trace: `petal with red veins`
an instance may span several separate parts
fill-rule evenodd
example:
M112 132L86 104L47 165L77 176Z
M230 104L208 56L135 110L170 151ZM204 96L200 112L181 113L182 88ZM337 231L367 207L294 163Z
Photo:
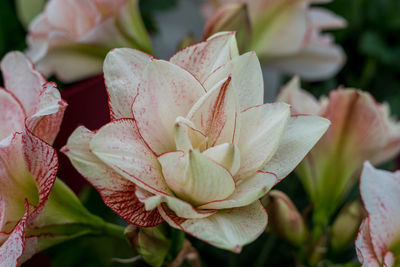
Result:
M56 152L53 147L52 147L39 138L35 136L29 131L25 131L22 137L24 157L29 172L35 180L37 188L39 195L39 200L35 210L30 216L31 217L36 216L40 212L48 198L51 190L55 181L58 168L58 158Z
M98 190L107 206L128 222L141 227L152 227L162 223L163 220L160 216L157 210L146 211L145 206L136 196L136 188L135 184L121 176L111 168L106 165L91 152L89 145L95 133L82 127L78 127L70 137L67 144L62 150L70 159L74 167Z
M231 83L238 98L240 111L241 111L252 106L261 105L264 103L264 89L263 78L260 64L255 52L249 52L234 58L210 74L204 82L204 88L208 91L215 86L214 85L230 76L232 77Z
M207 138L206 146L205 149L211 147L224 143L235 143L238 136L240 127L238 121L239 114L237 100L231 81L231 77L228 78L220 82L204 96L198 100L194 106L190 110L187 117Z
M322 136L326 131L330 124L330 120L315 116L298 116L290 118L288 124L282 137L277 150L271 159L262 169L262 171L275 173L279 181L287 176L296 167Z
M27 118L26 124L29 129L37 136L49 144L53 143L58 133L67 104L63 101L55 83L49 82L43 86L44 91L41 93L39 103L37 108L37 112L31 116Z
M108 53L104 62L104 67L103 67L105 82L107 86L107 90L109 95L109 104L112 119L125 118L132 118L132 104L137 93L137 89L146 67L153 59L153 57L140 51L127 48L118 48L120 49L115 49Z
M240 152L237 146L233 144L225 143L218 145L210 148L202 152L202 154L215 161L223 166L234 176L239 169L240 165Z
M363 265L363 266L374 267L378 267L382 266L382 264L378 262L377 258L374 251L372 242L371 241L369 225L369 218L367 218L362 222L356 241L355 245L356 243L357 256L359 260Z
M35 70L32 63L20 52L11 52L6 55L1 62L1 69L3 73L5 87L8 91L12 92L21 103L28 116L36 112L36 108L39 102L39 96L42 91L42 87L46 82L43 76L39 72Z
M165 203L171 210L175 212L177 216L184 218L193 219L197 219L204 218L216 213L216 210L198 210L189 203L174 197L154 195L149 193L141 188L137 187L136 194L139 200L145 204L146 210L152 210L157 207L163 203Z
M257 200L263 196L276 184L278 180L275 174L258 171L257 173L241 182L236 188L234 193L226 199L220 201L216 201L204 204L198 207L198 209L225 209L245 206L250 204Z
M139 86L137 95L132 108L134 117L137 123L139 131L143 138L152 150L158 155L165 152L175 150L174 133L174 126L176 118L179 116L185 117L193 105L206 92L202 86L191 74L177 66L166 61L158 60L153 60L147 67L142 81Z
M112 168L118 173L124 177L137 185L154 194L169 195L170 192L162 177L161 168L155 156L142 140L135 123L133 119L120 119L109 123L99 129L90 142L90 146L92 153L96 155L100 160Z
M187 154L181 151L169 152L162 155L158 158L163 170L164 177L171 190L182 199L187 201L195 205L200 205L211 201L224 199L233 193L235 188L235 183L229 171L217 163L196 151L190 150Z
M18 102L11 94L4 90L5 89L0 88L0 105L1 109L0 116L0 140L1 140L18 131L21 131L24 127L25 116L24 111Z
M393 173L385 171L374 169L372 165L368 162L366 162L361 176L361 181L360 190L363 201L369 217L369 233L377 260L382 263L384 262L384 256L388 251L399 247L400 241L400 209L398 203L400 203L400 172Z
M18 261L22 255L24 251L25 245L25 230L28 217L28 210L15 227L4 243L0 247L0 267L15 267L18 265Z
M191 73L202 83L206 80L210 73L239 55L234 32L221 32L210 37L205 41L185 48L176 53L169 61L183 68Z
M241 154L241 159L240 168L237 175L241 177L241 179L250 174L250 175L261 169L273 156L277 150L282 136L286 128L287 123L290 117L290 110L289 105L282 103L276 103L272 104L266 104L250 108L241 113L241 130L238 144Z
M166 206L162 205L159 208L160 213L169 224L174 227L180 229L193 236L220 248L228 249L238 253L241 251L242 246L251 242L262 234L267 224L267 214L259 201L257 201L252 204L244 207L217 211L219 212L206 218L200 219L184 219L177 217L175 213L167 208Z

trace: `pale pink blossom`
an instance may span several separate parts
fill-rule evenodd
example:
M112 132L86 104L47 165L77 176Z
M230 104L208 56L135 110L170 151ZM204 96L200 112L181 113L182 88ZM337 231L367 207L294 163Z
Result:
M55 151L51 146L57 134L63 115L66 104L61 98L55 84L51 82L47 82L41 74L34 69L32 63L22 54L18 52L11 52L4 57L1 64L5 88L0 88L0 222L0 266L15 266L35 252L36 241L34 237L29 238L29 246L25 237L26 228L34 225L34 221L45 205L55 180L58 167L58 159ZM20 258L25 250L24 258Z
M383 266L388 267L397 266L400 262L400 172L391 172L375 169L369 162L365 162L361 177L360 186L361 196L368 215L364 220L362 224L356 241L357 255L363 267L379 267Z
M96 75L101 73L103 60L110 49L117 47L132 47L147 51L151 50L150 43L139 13L137 0L50 0L41 14L34 19L29 28L28 43L28 55L42 72L47 76L54 74L64 82L71 82Z
M389 117L389 108L387 104L379 104L369 93L353 89L339 89L331 91L328 97L322 97L318 100L308 92L301 89L298 78L294 78L281 92L278 99L291 105L292 113L297 114L310 114L325 117L331 121L331 126L315 147L311 151L300 165L297 171L312 202L324 209L329 213L341 202L358 178L364 161L368 160L375 165L385 162L395 157L400 151L400 123Z
M165 221L170 225L218 247L239 252L242 246L252 241L262 233L267 223L267 214L258 199L268 192L270 188L289 174L324 133L329 125L329 120L314 116L291 116L289 106L283 103L263 104L263 83L261 69L255 53L247 53L239 56L234 34L229 32L216 34L205 41L183 49L167 61L157 59L137 50L129 49L115 49L107 55L104 65L104 73L107 86L112 121L94 133L83 127L76 129L63 149L77 169L98 189L106 204L128 222L141 227L155 226Z
M344 19L323 8L311 6L316 0L209 0L204 7L203 13L207 19L207 22L204 33L206 37L216 32L224 30L237 30L244 40L240 43L246 51L255 51L263 64L273 67L290 74L297 74L308 80L320 80L334 76L341 68L345 60L345 56L341 48L335 44L331 35L321 31L342 28L347 24ZM247 17L243 15L242 9L247 11ZM248 27L242 27L249 23Z

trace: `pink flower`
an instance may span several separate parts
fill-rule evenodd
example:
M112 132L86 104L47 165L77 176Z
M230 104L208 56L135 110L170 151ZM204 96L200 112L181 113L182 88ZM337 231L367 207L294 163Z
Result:
M243 49L247 51L255 51L263 63L290 74L297 74L308 80L320 80L334 76L340 69L344 63L345 57L341 48L334 44L332 36L328 34L322 34L321 31L345 27L346 22L340 17L325 9L317 7L309 7L315 0L209 0L205 6L203 12L208 19L204 32L205 38L218 31L237 30L239 35L243 38ZM247 17L242 13L247 12ZM248 24L248 27L243 27Z
M58 162L56 153L50 144L54 141L60 125L66 104L61 98L55 84L46 81L42 75L34 69L32 64L20 52L11 52L4 57L1 64L5 86L5 88L0 88L0 212L0 266L14 266L30 256L35 250L36 241L34 237L29 238L30 247L26 249L26 241L25 234L26 228L34 225L34 220L43 208L48 198L56 177ZM24 249L26 254L21 258Z
M260 235L267 224L267 214L258 199L268 192L271 187L290 173L322 135L330 124L327 120L313 116L290 116L289 106L283 103L263 104L263 83L260 65L254 52L239 56L234 33L219 33L202 42L181 50L168 61L159 60L137 50L127 49L116 49L108 54L104 64L104 73L107 86L112 121L94 133L83 127L76 129L63 149L79 172L88 179L101 194L106 204L128 222L141 227L153 227L164 221L174 227L221 248L237 251Z
M44 11L30 24L28 39L28 55L42 72L47 76L54 74L64 82L72 82L101 73L103 60L110 49L117 47L132 47L147 51L151 50L149 40L139 14L137 0L49 0Z
M400 260L400 172L393 173L376 169L368 162L366 162L361 176L360 192L368 215L364 220L361 226L356 242L357 254L360 261L364 267L378 267L383 266L388 267L397 266Z
M278 99L291 105L293 114L310 114L322 116L330 120L332 124L326 133L299 166L297 171L308 194L314 204L329 213L337 207L354 184L361 170L364 161L369 160L374 164L379 164L391 159L400 152L400 123L389 117L389 107L385 104L378 104L369 93L351 89L339 89L331 91L328 98L323 97L318 101L309 93L299 88L299 81L296 77L281 92Z

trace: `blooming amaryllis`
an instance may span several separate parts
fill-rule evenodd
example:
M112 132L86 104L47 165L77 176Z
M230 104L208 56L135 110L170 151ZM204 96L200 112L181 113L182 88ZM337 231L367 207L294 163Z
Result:
M48 198L56 177L58 162L56 153L50 145L54 140L60 125L66 104L61 98L55 83L47 82L41 74L33 69L32 63L22 54L18 52L11 52L4 57L1 63L1 68L6 88L0 88L0 221L0 266L15 266L36 251L37 241L32 235L29 240L25 238L26 229L36 227L35 220L43 208ZM25 254L21 257L25 249Z
M61 80L65 82L72 82L101 73L103 60L110 49L117 47L131 47L140 49L144 51L149 51L151 46L139 13L137 0L50 0L42 13L33 20L29 27L27 55L31 58L41 72L47 76L54 74Z
M208 0L205 5L203 12L207 20L204 32L205 38L216 32L224 30L237 30L244 40L240 44L245 51L255 51L263 64L291 74L297 74L308 80L320 80L334 76L341 68L345 60L345 56L341 48L334 43L332 36L320 31L342 28L347 24L344 19L323 8L309 6L319 1L313 0Z
M238 251L261 234L267 223L267 214L258 199L268 192L270 188L292 171L327 129L330 121L316 116L301 116L291 117L289 105L283 103L263 104L263 83L261 69L256 55L252 52L239 56L234 33L218 33L207 40L181 50L168 61L159 60L137 50L129 49L115 49L107 55L104 65L104 74L108 92L112 121L95 132L80 127L72 135L63 150L71 160L73 164L100 192L106 204L128 222L143 227L156 226L165 220L170 225L218 247Z
M374 164L379 164L393 158L400 150L400 123L389 117L389 108L387 104L378 104L369 93L351 89L339 89L331 91L328 98L322 97L319 102L309 93L299 88L299 80L295 77L282 91L278 97L279 100L290 104L293 114L310 114L322 116L330 120L332 124L325 135L311 151L297 169L299 175L304 186L316 209L320 208L322 212L329 214L337 207L352 187L359 175L364 161L369 160Z
M392 173L387 171L375 169L369 162L365 162L361 177L360 191L363 202L368 215L364 220L361 226L356 242L357 254L360 261L364 267L378 267L383 266L387 267L398 266L400 262L400 171Z

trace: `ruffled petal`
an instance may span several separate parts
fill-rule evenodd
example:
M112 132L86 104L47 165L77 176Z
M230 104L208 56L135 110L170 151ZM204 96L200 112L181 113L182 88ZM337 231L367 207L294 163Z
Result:
M191 73L202 83L206 80L210 73L239 55L234 32L221 32L210 37L205 41L188 47L179 51L168 61L179 66Z
M383 265L377 261L377 258L374 251L372 242L371 241L369 225L369 218L367 218L362 222L355 244L356 246L357 256L359 260L363 267L379 267Z

